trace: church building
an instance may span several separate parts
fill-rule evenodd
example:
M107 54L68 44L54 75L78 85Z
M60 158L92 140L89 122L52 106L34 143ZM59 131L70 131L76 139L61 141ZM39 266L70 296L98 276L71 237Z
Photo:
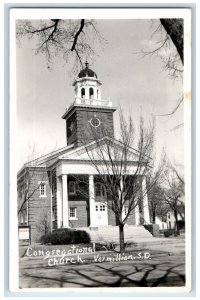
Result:
M64 113L62 117L66 125L66 138L67 144L65 147L26 163L17 174L18 200L18 223L19 227L28 226L30 229L32 242L37 241L43 234L58 228L85 228L98 230L101 226L116 226L117 224L115 213L109 204L109 195L104 186L98 179L99 177L98 168L102 167L103 163L99 157L95 158L96 168L91 161L98 146L91 133L95 133L102 144L107 139L111 139L113 145L120 148L120 142L114 139L114 134L113 115L116 109L110 100L103 100L101 94L101 88L102 84L95 72L90 69L86 61L85 68L81 70L73 84L74 88L75 98L72 103ZM127 226L132 225L150 224L148 200L147 193L143 200L142 204L136 206L129 215L126 222ZM135 162L130 158L129 165L129 175L134 172ZM146 190L146 179L144 175L141 182L141 189ZM124 217L126 216L128 208L125 204L123 210ZM130 149L133 155L137 160L137 151ZM109 171L104 168L105 173Z

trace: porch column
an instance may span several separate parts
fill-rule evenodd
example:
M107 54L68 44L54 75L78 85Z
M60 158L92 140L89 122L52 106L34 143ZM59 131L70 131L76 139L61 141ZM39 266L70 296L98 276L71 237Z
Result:
M135 221L136 225L140 225L140 218L139 205L137 204L135 208Z
M68 200L68 196L67 179L67 175L65 174L66 175L62 175L62 216L63 224L63 228L69 227L69 215Z
M146 186L146 176L143 176L142 181L142 186L143 202L143 208L144 216L144 220L146 223L150 223L150 219L149 208L148 198Z
M57 202L56 200L57 204L57 228L61 228L62 226L62 189L61 178L59 177L57 177Z
M79 98L81 98L81 88L78 83L78 87L76 92L76 96Z
M96 226L95 217L95 199L94 182L94 177L93 175L89 175L89 203L90 219L90 227L94 227Z

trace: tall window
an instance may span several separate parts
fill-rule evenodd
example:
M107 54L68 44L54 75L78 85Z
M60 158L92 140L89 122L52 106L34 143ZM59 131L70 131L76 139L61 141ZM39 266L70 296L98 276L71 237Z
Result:
M124 206L124 215L127 216L128 212L128 206Z
M142 213L143 211L143 207L142 203L143 205L142 200L140 200L138 204L139 206L139 212Z
M71 195L75 195L76 193L76 183L73 181L69 181L69 194Z
M40 183L40 197L46 197L46 184L44 183Z
M56 179L55 176L52 181L52 196L55 196L57 190L57 186Z
M94 89L90 87L89 90L89 98L92 99L93 99L94 93Z
M24 191L23 185L22 184L19 188L18 193L19 198L22 198Z
M171 229L171 221L169 221L169 229Z
M103 184L99 183L96 183L95 186L95 193L96 197L99 197L106 198L106 190Z
M23 212L21 211L19 215L20 215L20 224L23 224L24 220L23 216Z
M23 211L24 223L26 223L28 226L28 217L27 212L28 214L27 210L25 210Z
M55 219L56 210L54 206L52 209L52 221L55 221L56 217Z
M77 218L77 211L76 207L70 207L69 210L69 219L72 220L76 220Z

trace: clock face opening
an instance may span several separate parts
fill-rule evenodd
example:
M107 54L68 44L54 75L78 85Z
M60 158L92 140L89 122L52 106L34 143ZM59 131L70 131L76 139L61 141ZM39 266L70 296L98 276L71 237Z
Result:
M90 124L94 127L99 127L100 123L101 123L99 119L95 117L94 119L93 117L90 121Z

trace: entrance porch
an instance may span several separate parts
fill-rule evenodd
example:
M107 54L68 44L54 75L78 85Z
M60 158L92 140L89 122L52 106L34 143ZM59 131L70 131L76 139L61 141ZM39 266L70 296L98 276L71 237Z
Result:
M95 228L101 226L117 225L115 215L111 208L112 201L109 197L103 185L98 182L98 175L78 175L80 176L84 176L86 179L83 184L83 180L74 180L75 175L67 174L63 174L57 177L57 186L56 199L52 200L54 215L54 224L53 228L66 228L70 227L75 228L82 228L86 227ZM147 195L143 200L142 209L138 204L128 217L127 222L128 225L138 225L151 222L150 221L148 203ZM125 217L127 210L126 204L123 211L123 217ZM142 182L142 188L146 190L146 184L144 180ZM78 186L80 184L84 185L81 192Z

